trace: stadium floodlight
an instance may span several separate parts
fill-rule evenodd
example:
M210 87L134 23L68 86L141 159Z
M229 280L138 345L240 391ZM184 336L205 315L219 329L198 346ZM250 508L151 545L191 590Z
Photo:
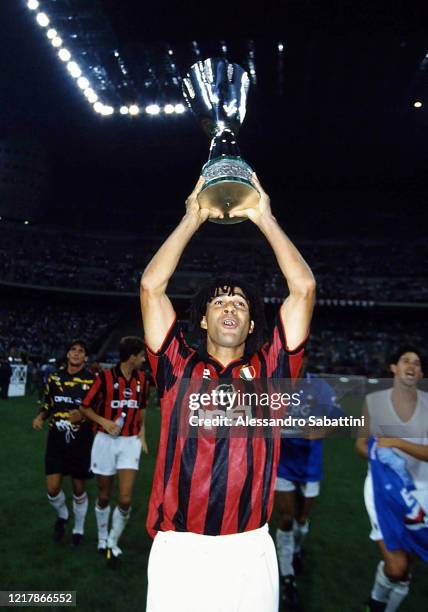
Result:
M67 68L73 78L78 78L81 76L82 72L78 64L74 61L70 61L67 65Z
M67 62L71 59L71 54L68 49L64 48L63 48L59 50L58 55L59 57L62 61Z
M97 101L93 104L94 111L98 113L101 113L103 109L103 104L101 102Z
M153 115L157 115L159 114L161 109L160 109L159 105L155 104L150 104L145 109L148 114Z
M98 96L93 89L89 87L83 92L85 96L91 104L93 104L98 101Z
M114 109L112 106L108 105L103 105L101 112L102 115L107 116L111 115L114 113Z
M24 222L25 225L28 225L29 223L28 219L27 221L26 219Z
M47 36L49 39L53 39L58 36L58 35L57 31L53 28L50 28L47 32Z
M278 50L279 52L283 52L284 48L284 44L281 42L279 42L278 45Z
M179 103L175 105L174 110L175 108L175 113L180 114L184 113L185 111L185 106L183 104Z
M128 106L124 105L122 105L119 110L120 114L123 115L127 115L129 113L129 109Z
M90 86L89 80L85 77L84 76L80 76L77 80L77 83L80 89L85 90L89 88Z
M421 108L422 106L422 102L420 101L415 101L413 105L416 108Z
M140 110L138 106L139 105L133 104L129 106L129 113L134 116L138 115L140 111Z
M49 25L50 21L48 17L45 12L41 12L37 14L36 19L37 23L42 27L46 27Z
M164 110L165 114L171 114L175 112L175 110L174 105L170 104L166 104L164 107Z
M31 10L37 10L39 6L39 4L38 0L28 0L27 5L28 9Z
M57 36L51 40L51 44L56 48L61 46L62 44L62 39L58 36Z

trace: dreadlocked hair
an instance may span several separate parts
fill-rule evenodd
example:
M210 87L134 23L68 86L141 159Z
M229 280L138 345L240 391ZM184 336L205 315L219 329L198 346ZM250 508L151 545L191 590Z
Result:
M216 297L221 294L229 295L233 295L234 289L239 287L248 302L250 319L254 321L254 331L248 335L245 345L245 350L248 355L252 354L258 351L263 343L266 324L263 303L260 296L257 291L252 285L237 277L223 276L225 277L215 277L208 283L201 287L197 294L193 297L190 312L190 325L191 331L202 347L206 341L206 331L200 327L200 322L202 318L206 313L207 305Z

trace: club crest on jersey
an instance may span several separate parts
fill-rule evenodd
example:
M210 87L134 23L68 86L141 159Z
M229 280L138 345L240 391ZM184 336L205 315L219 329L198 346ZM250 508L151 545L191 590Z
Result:
M117 381L113 386L116 391L119 387L119 383Z
M256 374L254 366L250 365L244 365L240 370L240 378L247 381L252 380L255 378Z

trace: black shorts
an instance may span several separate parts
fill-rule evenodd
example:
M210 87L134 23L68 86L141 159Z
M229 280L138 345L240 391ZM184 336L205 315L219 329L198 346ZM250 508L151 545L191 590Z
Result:
M54 425L49 431L47 440L47 444L45 458L45 475L56 474L69 475L74 479L84 480L92 477L90 470L91 451L93 440L93 435L92 430L88 427L82 427L79 431L74 433L74 439L72 438L67 443L65 431L58 431Z

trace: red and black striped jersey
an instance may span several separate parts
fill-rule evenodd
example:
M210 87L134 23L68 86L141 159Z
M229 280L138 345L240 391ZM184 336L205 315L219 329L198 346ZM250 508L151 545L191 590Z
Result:
M147 386L144 372L134 370L129 380L125 378L118 364L115 368L102 370L82 402L84 408L90 407L98 414L109 420L116 420L122 412L126 412L126 418L120 433L121 436L133 436L139 433L141 426L141 410L147 406ZM94 423L94 431L104 431L100 424Z
M225 367L208 354L200 354L186 343L181 329L175 320L157 354L148 348L148 356L161 401L161 427L159 448L148 512L147 530L153 537L158 531L177 530L209 535L224 535L248 531L261 527L269 520L273 505L274 487L280 451L280 436L255 437L249 432L242 437L224 437L184 436L180 431L180 406L190 379L240 379L242 372L251 371L258 380L285 379L296 379L300 370L304 349L304 343L291 352L287 349L285 331L281 320L275 323L268 340L258 352L233 361Z

